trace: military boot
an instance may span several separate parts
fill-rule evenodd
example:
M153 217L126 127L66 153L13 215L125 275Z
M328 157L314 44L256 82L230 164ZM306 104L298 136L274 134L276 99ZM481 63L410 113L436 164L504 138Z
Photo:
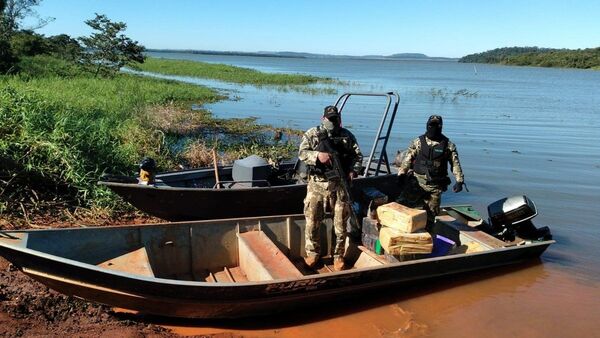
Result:
M333 264L334 270L335 271L340 271L345 270L345 263L343 258L341 257L336 257L334 260L334 266Z

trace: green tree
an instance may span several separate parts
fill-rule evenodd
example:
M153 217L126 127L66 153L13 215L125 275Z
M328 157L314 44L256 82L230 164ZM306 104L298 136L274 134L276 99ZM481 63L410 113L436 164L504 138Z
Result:
M69 61L73 61L78 60L81 56L82 50L81 46L77 40L72 38L66 34L59 34L61 35L52 36L47 38L47 42L51 51L54 55L58 57Z
M45 54L49 52L49 46L45 38L45 37L30 30L22 30L12 34L10 41L13 53L20 56L33 56L41 54Z
M83 57L83 61L86 68L92 71L95 75L114 76L124 65L133 65L136 63L143 63L145 58L143 54L145 48L136 41L133 41L122 33L127 27L125 23L121 22L112 22L104 15L96 14L96 18L84 22L95 31L88 37L83 37L79 39L87 50Z
M10 43L5 39L0 38L0 75L6 74L11 72L14 68L14 66L18 60L14 55L11 50Z
M32 18L37 20L32 26L28 27L31 33L36 29L44 26L54 18L41 18L33 8L41 3L42 0L0 0L0 74L8 73L15 70L20 56L23 49L27 50L26 55L37 54L43 46L43 37L30 34L26 34L17 38L17 43L19 50L15 52L12 40L22 27L22 20L26 18Z
M4 3L4 6L0 5L6 26L9 32L15 32L22 28L21 21L27 17L34 18L38 21L32 26L26 28L30 30L34 30L42 27L55 19L49 17L45 18L41 18L37 12L32 8L39 5L43 0L0 0L0 3Z
M600 47L574 50L568 49L556 49L532 47L505 47L465 56L460 59L459 62L497 63L510 65L529 66L554 67L584 68L583 69L600 67Z
M10 43L10 39L9 26L5 14L6 5L7 5L5 0L0 0L0 74L4 74L11 71L18 60L14 55Z

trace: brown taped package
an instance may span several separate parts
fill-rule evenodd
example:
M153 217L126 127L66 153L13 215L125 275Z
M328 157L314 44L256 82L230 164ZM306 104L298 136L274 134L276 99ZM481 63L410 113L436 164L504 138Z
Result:
M380 231L379 238L381 245L387 253L394 255L417 254L424 254L431 253L433 248L432 236L427 232L407 233L388 227L382 227Z
M412 233L425 228L427 221L427 216L426 211L410 208L395 202L382 205L377 208L377 217L381 225L399 230L408 233Z

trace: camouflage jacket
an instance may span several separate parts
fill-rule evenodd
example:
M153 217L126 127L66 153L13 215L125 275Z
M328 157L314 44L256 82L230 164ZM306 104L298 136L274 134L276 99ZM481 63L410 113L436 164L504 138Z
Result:
M309 166L316 166L318 153L319 139L318 135L322 127L313 127L304 133L299 149L299 153L298 157ZM361 172L362 166L362 161L363 157L355 137L351 132L344 128L342 128L338 137L340 138L344 149L344 153L351 159L351 163L350 167L357 173ZM327 180L323 177L313 177L316 175L310 175L309 180L323 181Z
M414 161L421 150L420 138L412 140L404 155L397 174L406 174L412 167ZM456 182L464 182L464 177L456 147L454 143L448 140L447 151L449 152L448 161L451 170L455 178ZM421 182L426 182L427 180L425 176L414 173L415 177ZM440 143L426 138L427 144L432 147Z

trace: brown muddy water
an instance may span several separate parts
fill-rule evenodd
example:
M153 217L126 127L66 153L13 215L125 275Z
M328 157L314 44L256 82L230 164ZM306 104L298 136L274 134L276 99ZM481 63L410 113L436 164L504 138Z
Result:
M545 267L542 261L535 261L524 265L458 276L449 280L430 282L407 289L385 289L363 297L306 310L268 317L238 320L203 321L195 320L149 319L152 323L161 325L180 335L220 335L227 337L443 337L596 337L600 307L599 285L583 283L560 271Z
M382 289L368 296L312 309L255 319L212 321L179 321L145 318L171 328L180 334L264 337L594 337L600 336L600 227L598 223L600 196L600 71L461 64L453 62L289 59L157 53L153 56L203 60L255 68L264 71L303 73L338 78L351 84L338 87L339 92L380 92L394 90L401 95L401 104L387 154L394 154L396 149L404 149L412 138L422 134L427 116L434 113L444 115L444 131L457 145L470 193L444 194L442 204L472 204L487 218L486 206L502 197L524 194L534 200L540 213L533 221L538 226L550 226L557 241L536 262L444 279L405 289ZM306 130L317 123L323 106L335 102L336 96L317 96L252 87L216 84L238 100L214 104L208 107L219 117L259 117L259 122ZM347 113L343 123L356 134L363 151L370 149L373 133L379 122L379 110L369 102L357 102L355 113ZM464 88L469 95L456 94Z

